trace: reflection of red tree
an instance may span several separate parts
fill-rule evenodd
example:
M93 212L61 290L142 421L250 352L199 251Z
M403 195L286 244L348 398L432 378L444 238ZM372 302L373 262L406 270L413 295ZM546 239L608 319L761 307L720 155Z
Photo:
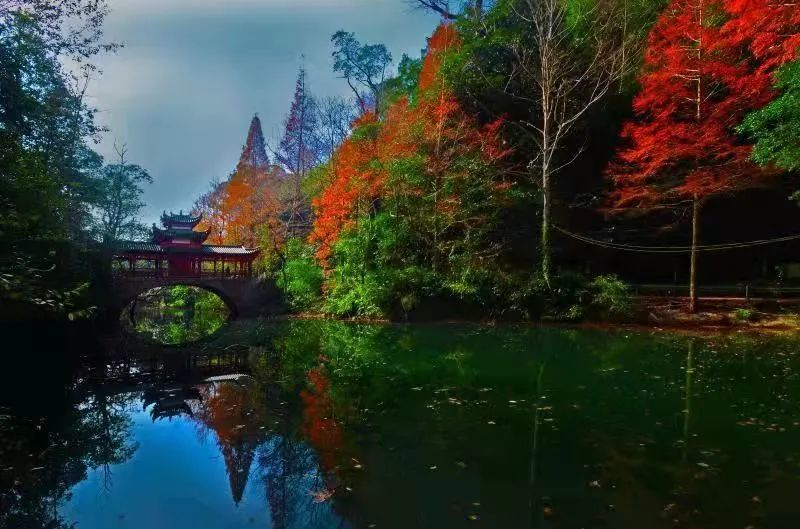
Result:
M264 421L264 408L255 400L256 392L247 387L234 382L216 382L199 388L202 396L202 403L195 416L203 427L215 431L217 442L224 459L233 498L237 505L241 501L255 453L260 441L260 427Z
M304 404L303 433L319 454L321 468L326 471L332 470L335 466L337 456L341 449L343 436L341 425L333 417L333 404L329 394L330 382L327 376L327 370L324 364L308 372L308 388L301 391L300 396Z

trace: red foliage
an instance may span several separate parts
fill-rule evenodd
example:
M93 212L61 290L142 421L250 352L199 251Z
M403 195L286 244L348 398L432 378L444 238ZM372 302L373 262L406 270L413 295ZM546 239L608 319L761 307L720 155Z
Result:
M329 395L330 382L324 364L308 372L308 388L301 391L300 396L304 404L303 423L303 432L320 456L321 467L325 470L332 470L336 465L336 457L341 449L343 441L343 433L341 427L333 416L333 404Z
M759 63L756 70L762 72L771 72L781 65L800 57L800 7L795 0L725 0L725 8L730 18L722 32L732 45L747 46Z
M454 25L450 24L442 24L437 28L432 36L428 40L428 52L425 57L422 68L420 73L419 86L422 91L427 90L438 80L442 64L442 56L449 50L458 48L461 44L460 38Z
M740 142L734 130L747 113L766 104L771 96L770 84L754 72L753 61L747 60L747 49L726 34L726 26L711 22L719 19L723 6L721 0L672 0L652 30L646 55L645 73L640 77L641 90L633 104L638 118L624 127L622 135L628 145L620 153L610 172L616 187L613 197L617 207L644 206L660 203L703 198L751 184L754 178L764 174L748 160L752 148Z
M335 153L331 163L331 169L333 176L331 183L313 203L317 213L311 238L319 247L317 255L322 262L329 258L332 246L338 238L340 232L348 226L355 210L362 204L377 196L383 180L383 173L370 165L377 152L377 138L368 137L348 138ZM377 124L377 116L370 111L354 122L354 128L362 130L366 127Z
M473 118L466 114L441 78L442 54L459 45L458 33L452 25L442 25L429 40L429 51L425 59L420 78L420 96L413 106L406 97L390 105L381 121L373 112L365 115L354 124L356 133L344 143L334 155L331 164L332 177L331 183L314 203L316 218L310 240L318 245L317 257L324 264L330 257L333 245L343 230L347 229L360 214L367 213L379 199L390 193L420 194L423 190L410 188L403 182L395 182L391 191L385 188L390 164L399 159L416 155L424 156L427 175L436 179L446 172L452 177L453 160L476 153L489 163L495 163L507 156L509 151L499 136L502 119L481 128ZM444 211L458 208L456 196L438 206ZM499 181L496 187L499 193L509 186Z

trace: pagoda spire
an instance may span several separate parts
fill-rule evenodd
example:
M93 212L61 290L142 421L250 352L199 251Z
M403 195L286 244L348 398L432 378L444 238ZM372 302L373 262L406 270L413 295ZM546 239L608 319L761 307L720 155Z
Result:
M270 161L266 151L264 138L261 121L257 113L252 118L245 144L236 170L246 169L260 171L266 171L269 167Z

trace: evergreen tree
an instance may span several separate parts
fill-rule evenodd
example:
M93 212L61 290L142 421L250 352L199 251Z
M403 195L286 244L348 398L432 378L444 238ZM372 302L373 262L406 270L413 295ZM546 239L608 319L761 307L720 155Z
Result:
M259 116L255 114L251 121L247 137L236 171L238 173L242 171L251 171L256 172L269 170L270 166L270 161L266 151L265 141Z
M316 131L317 122L316 101L307 91L306 82L306 70L301 67L298 74L294 98L290 111L284 122L284 131L276 157L279 163L292 173L303 177L310 168L314 166L318 159L314 138Z
M317 105L315 99L307 92L305 68L300 67L298 74L294 98L290 111L284 122L284 134L280 141L276 159L290 173L284 180L282 187L279 191L279 200L282 205L281 218L286 236L290 237L305 231L310 221L310 204L302 189L301 185L309 170L321 160L321 154L317 144L318 120Z

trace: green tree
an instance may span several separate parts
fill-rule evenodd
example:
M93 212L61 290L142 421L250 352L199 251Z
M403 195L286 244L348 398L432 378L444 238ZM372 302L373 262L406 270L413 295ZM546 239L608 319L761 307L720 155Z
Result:
M313 255L313 249L300 239L292 238L287 242L285 250L286 259L278 278L278 286L286 293L291 309L298 311L306 311L315 309L321 300L321 291L323 280L322 268L315 261Z
M95 204L96 220L95 228L99 237L105 244L125 239L137 239L143 237L146 233L146 226L140 221L138 215L145 204L140 197L143 193L142 185L152 182L152 178L147 171L137 165L127 163L126 158L127 151L126 146L115 147L119 159L117 163L104 167L100 174L100 178L97 184L97 200Z
M778 72L776 87L780 92L779 96L764 108L749 115L739 130L755 139L753 158L761 165L773 164L787 170L800 170L800 61L795 61L785 66Z
M68 249L81 249L90 240L91 208L97 190L93 185L102 166L101 158L87 146L87 140L95 138L99 130L94 121L94 111L86 105L84 97L88 81L95 71L89 60L99 52L113 50L117 46L102 43L102 24L108 10L104 0L0 0L0 209L0 296L8 307L8 301L24 303L51 311L76 315L82 312L73 309L82 283L87 279L86 266L65 255L78 255ZM70 70L61 66L69 60Z
M348 84L362 109L380 108L383 92L383 85L387 77L387 70L392 61L392 55L383 44L363 44L358 41L353 33L340 30L333 34L331 41L335 47L332 55L334 60L334 72L339 73Z

